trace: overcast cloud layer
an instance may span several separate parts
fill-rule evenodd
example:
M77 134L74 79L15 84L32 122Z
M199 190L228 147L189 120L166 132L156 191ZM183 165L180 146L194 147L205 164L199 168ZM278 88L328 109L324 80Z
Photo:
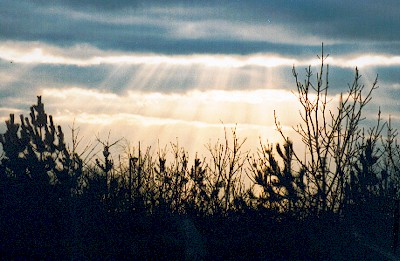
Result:
M321 52L321 43L329 54L332 95L345 91L348 83L352 81L355 66L359 66L365 86L370 86L379 73L379 88L368 113L374 114L379 105L386 114L397 115L399 111L400 87L400 5L397 0L332 1L291 1L287 0L265 1L254 0L240 1L157 1L153 0L141 1L66 0L46 1L2 0L0 4L0 117L4 120L10 112L25 112L39 94L45 95L44 101L59 114L60 119L67 123L75 117L80 124L95 126L95 119L101 115L105 119L116 118L121 130L124 123L154 135L175 136L174 129L187 130L211 129L221 121L228 124L243 124L250 135L258 135L267 128L273 128L273 110L281 110L283 115L291 115L276 100L267 100L277 93L288 96L295 87L291 73L293 64L303 76L305 66L319 64L315 56ZM61 102L66 99L71 99L71 95L94 96L96 105L85 102ZM123 106L114 106L122 102L131 104ZM213 136L200 131L198 135ZM286 120L288 127L295 121Z
M1 40L38 41L63 46L85 43L104 49L138 52L183 53L233 53L276 52L288 54L317 53L322 41L333 45L332 49L340 53L374 51L392 54L399 54L399 48L400 35L398 31L400 24L399 14L400 6L396 0L373 1L372 0L354 1L331 0L325 1L291 1L287 0L265 1L254 0L244 1L65 1L18 1L4 0L0 5Z

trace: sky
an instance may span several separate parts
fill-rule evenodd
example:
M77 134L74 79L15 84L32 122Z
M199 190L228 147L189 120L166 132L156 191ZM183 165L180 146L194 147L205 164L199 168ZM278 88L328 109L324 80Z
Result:
M371 0L355 1L333 0L211 1L176 0L162 1L151 0L143 1L63 0L46 1L2 0L0 4L0 121L4 123L10 113L27 115L38 94L42 96L47 111L68 132L73 124L81 129L80 135L88 139L106 138L110 131L110 142L125 137L132 145L138 142L155 147L177 141L191 153L204 150L204 145L224 138L224 127L228 129L236 127L240 138L247 138L246 145L257 149L260 139L264 142L276 142L280 140L274 124L274 109L289 137L293 135L292 127L298 122L299 105L293 91L297 90L291 70L294 65L302 78L305 74L305 69L309 64L316 72L322 43L330 65L330 91L333 101L352 82L356 65L360 70L363 83L368 89L378 74L379 87L365 112L367 119L375 119L380 107L386 120L390 114L394 123L399 120L400 78L400 5L397 0ZM4 131L6 124L1 124L0 130Z

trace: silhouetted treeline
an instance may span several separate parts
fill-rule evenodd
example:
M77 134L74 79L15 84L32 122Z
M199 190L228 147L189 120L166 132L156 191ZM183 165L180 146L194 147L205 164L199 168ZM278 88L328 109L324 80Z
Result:
M314 82L311 68L307 69L305 82L299 81L297 72L293 69L300 103L303 109L300 113L302 121L296 128L306 150L304 155L296 154L293 142L286 137L276 115L276 124L285 144L262 144L256 153L245 152L241 147L245 141L238 138L234 129L225 135L225 141L207 145L211 157L190 159L184 149L172 143L169 155L165 149L153 154L150 148L128 148L117 164L109 149L118 143L98 140L103 150L91 160L77 149L78 139L74 133L71 147L66 144L62 128L54 124L52 116L46 114L41 98L32 106L28 118L21 115L18 122L13 114L6 122L7 131L0 136L2 151L0 170L0 227L1 231L0 256L5 259L94 260L116 259L161 260L370 260L396 259L399 225L399 200L398 193L400 160L400 149L396 142L397 131L392 128L390 121L384 124L379 114L375 127L362 127L362 111L371 98L376 82L368 90L359 83L360 77L357 69L354 81L334 106L330 106L328 94L328 71L322 52L320 69Z

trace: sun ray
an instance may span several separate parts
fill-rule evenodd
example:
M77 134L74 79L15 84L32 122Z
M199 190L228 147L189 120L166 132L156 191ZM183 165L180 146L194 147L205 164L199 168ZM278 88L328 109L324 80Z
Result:
M139 65L139 67L138 72L137 72L131 76L131 78L127 83L127 89L134 90L145 90L146 86L149 86L149 82L151 81L158 70L162 66L160 65Z

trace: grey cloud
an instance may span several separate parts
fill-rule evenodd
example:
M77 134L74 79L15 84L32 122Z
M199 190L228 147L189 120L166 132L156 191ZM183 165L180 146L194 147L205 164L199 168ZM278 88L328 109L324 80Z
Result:
M239 13L232 13L232 16L237 19L243 17L255 23L258 21L266 22L265 21L275 22L294 27L303 32L319 35L323 37L338 39L384 41L399 40L400 35L394 32L399 28L400 22L398 15L400 8L398 1L393 0L377 1L370 0L362 1L350 1L340 0L320 1L314 0L310 1L292 1L288 0L278 1L259 1L253 0ZM243 2L239 2L238 6L243 6Z
M3 96L18 96L21 90L29 90L34 96L40 88L48 87L54 88L77 87L81 88L98 89L121 94L129 90L161 92L165 93L176 92L184 92L195 89L202 90L216 89L237 90L264 89L269 88L292 90L296 89L290 66L284 66L272 68L266 68L254 66L227 69L221 68L215 68L198 65L187 66L171 65L167 66L159 65L102 65L83 67L68 65L52 65L40 64L32 66L17 64L11 64L4 60L0 65L0 69L4 78L14 79L0 84ZM347 90L347 84L352 82L354 78L354 68L342 68L331 66L330 71L330 77L331 93L336 94ZM305 66L297 66L296 69L299 74L299 79L305 79ZM372 79L377 74L369 69L367 76ZM313 68L315 75L318 68ZM220 77L227 77L223 82ZM390 70L385 73L391 76ZM361 69L361 74L365 73ZM388 70L384 68L377 69Z
M221 31L218 35L209 34L198 40L195 35L177 35L176 30L184 23L208 20L215 20L216 25L209 25L218 27L218 21L224 21L225 24L253 26L281 26L283 30L294 31L306 38L315 37L321 41L340 42L330 46L339 53L367 50L372 52L381 51L398 54L400 35L396 31L400 26L400 22L398 18L399 6L396 1L366 1L362 3L349 1L258 1L202 1L200 5L198 1L66 1L38 1L42 4L34 4L30 1L16 1L7 0L0 2L0 39L5 40L42 41L62 46L80 43L87 43L103 49L113 49L143 52L176 53L233 53L278 52L290 55L295 54L299 55L309 48L314 53L318 52L320 42L313 40L313 45L294 42L283 44L277 38L275 44L268 39L274 39L274 36L269 36L264 40L257 40L242 38L230 32ZM71 16L71 11L78 12L81 16ZM118 22L125 17L129 22ZM231 30L241 30L239 26Z
M38 89L47 87L58 88L62 88L68 86L72 87L93 88L101 88L102 85L115 69L111 66L104 65L87 67L83 67L63 65L46 65L46 64L30 66L16 64L14 63L6 69L4 64L9 62L0 63L0 65L3 65L1 70L3 74L7 75L14 80L7 81L0 84L3 90L9 90L12 94L17 95L18 90L33 90L37 92ZM115 80L109 85L103 88L112 91L118 92L122 86L121 81L125 80L121 78L122 79ZM125 71L127 75L135 70L134 68L129 71Z
M382 84L390 84L390 85L398 83L396 84L399 84L400 82L400 66L393 66L389 67L381 67L375 68L376 71L379 76L378 79L379 82L382 82Z

